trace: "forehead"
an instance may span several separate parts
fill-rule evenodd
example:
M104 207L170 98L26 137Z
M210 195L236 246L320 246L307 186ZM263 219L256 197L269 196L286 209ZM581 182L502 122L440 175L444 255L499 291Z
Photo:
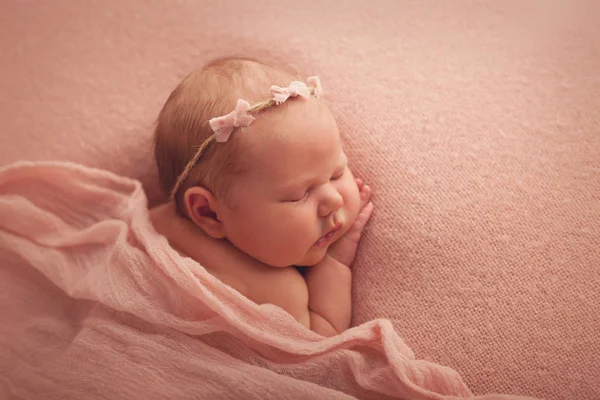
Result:
M268 113L257 117L256 126L252 126L256 133L248 132L248 145L247 152L252 164L251 170L265 180L278 180L294 179L300 174L327 168L332 168L344 157L337 125L333 116L325 104L312 98L306 102L300 99L277 106Z

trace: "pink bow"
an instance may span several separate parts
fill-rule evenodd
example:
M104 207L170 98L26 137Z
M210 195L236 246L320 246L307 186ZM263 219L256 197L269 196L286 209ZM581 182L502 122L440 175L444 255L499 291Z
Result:
M314 76L307 78L307 84L308 84L313 87L313 92L316 98L321 99L323 98L323 92L320 80L317 76Z
M273 85L269 90L273 95L273 97L277 105L284 103L289 97L295 97L299 95L306 99L310 98L310 90L304 82L296 81L292 81L288 87L284 88L277 86Z
M255 119L253 116L247 113L248 109L252 106L248 102L242 99L238 99L235 109L228 114L220 117L212 118L209 123L215 135L215 140L218 142L226 142L231 134L236 128L249 126Z

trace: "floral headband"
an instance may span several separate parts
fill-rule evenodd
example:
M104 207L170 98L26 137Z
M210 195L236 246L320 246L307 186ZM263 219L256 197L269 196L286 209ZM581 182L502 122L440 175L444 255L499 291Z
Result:
M227 142L230 136L237 128L249 126L255 119L251 114L273 106L282 104L291 97L296 97L301 96L304 100L309 99L311 94L319 99L323 99L323 92L319 78L315 76L307 78L306 83L299 81L292 81L289 86L284 88L273 85L269 90L273 97L265 101L251 105L246 100L238 99L234 110L228 114L210 119L209 124L214 133L203 143L178 178L170 194L170 198L174 199L177 192L186 178L197 163L206 148L213 140L220 143Z

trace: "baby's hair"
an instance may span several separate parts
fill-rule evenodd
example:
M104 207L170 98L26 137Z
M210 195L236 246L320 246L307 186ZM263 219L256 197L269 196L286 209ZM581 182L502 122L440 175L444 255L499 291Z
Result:
M206 147L214 141L216 137L216 133L214 133L202 143L192 158L188 163L181 174L178 178L170 192L170 198L174 199L180 187L187 177L192 169L197 165L200 158L203 154ZM247 111L248 114L254 114L271 107L277 103L273 98L252 105ZM204 123L208 124L209 120Z
M173 199L179 212L185 216L184 195L187 189L198 184L206 187L214 193L223 194L227 188L230 175L242 172L243 168L239 155L243 150L242 144L234 133L225 146L215 146L215 134L207 121L212 118L224 115L232 111L238 98L244 98L253 104L247 112L254 115L277 104L273 98L265 100L271 85L286 85L295 78L295 74L251 58L233 57L216 59L190 74L173 90L159 114L154 135L154 149L158 170L161 189Z

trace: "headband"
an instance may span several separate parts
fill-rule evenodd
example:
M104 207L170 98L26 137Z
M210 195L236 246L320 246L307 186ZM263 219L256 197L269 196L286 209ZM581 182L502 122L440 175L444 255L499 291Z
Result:
M269 90L273 97L267 100L253 105L242 99L238 99L234 110L227 114L222 116L213 118L209 120L209 124L214 133L203 143L181 173L171 191L170 196L172 200L184 181L197 163L207 146L214 140L221 143L227 142L230 136L237 128L249 126L255 119L251 114L257 112L275 105L281 105L290 98L299 96L306 100L309 99L311 94L319 99L323 99L323 92L319 78L315 76L307 78L306 83L299 81L292 81L288 87L281 87L273 85Z

